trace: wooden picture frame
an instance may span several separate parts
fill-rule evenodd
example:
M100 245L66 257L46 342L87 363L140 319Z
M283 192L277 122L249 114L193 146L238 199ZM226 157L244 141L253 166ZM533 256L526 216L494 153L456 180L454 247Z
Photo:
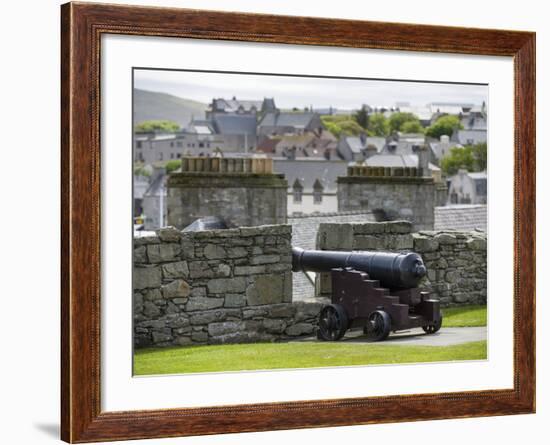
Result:
M61 142L62 146L61 172L62 232L61 257L61 331L61 438L70 443L333 426L434 419L533 413L535 409L535 34L530 32L458 28L344 20L95 4L69 3L62 6ZM514 389L290 402L124 412L102 412L100 401L100 181L100 38L105 33L291 44L505 56L514 57L515 114L514 271Z

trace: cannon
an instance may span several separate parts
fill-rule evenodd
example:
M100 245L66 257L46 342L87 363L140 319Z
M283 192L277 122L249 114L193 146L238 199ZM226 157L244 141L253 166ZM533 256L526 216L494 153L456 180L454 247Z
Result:
M292 268L294 272L330 272L332 284L331 303L321 308L317 333L319 340L334 341L341 339L348 329L361 328L371 341L380 341L386 339L390 332L420 327L429 335L439 331L442 321L439 300L430 298L429 292L422 291L418 286L427 271L421 257L414 252L400 253L369 251L353 251L349 252L305 250L293 246L292 251Z

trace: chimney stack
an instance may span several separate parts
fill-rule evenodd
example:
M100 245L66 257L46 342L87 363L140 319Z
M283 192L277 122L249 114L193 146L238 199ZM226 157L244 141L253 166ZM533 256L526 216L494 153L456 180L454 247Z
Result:
M423 177L430 177L431 175L429 168L429 153L428 146L424 144L419 146L417 151L418 159L418 176Z

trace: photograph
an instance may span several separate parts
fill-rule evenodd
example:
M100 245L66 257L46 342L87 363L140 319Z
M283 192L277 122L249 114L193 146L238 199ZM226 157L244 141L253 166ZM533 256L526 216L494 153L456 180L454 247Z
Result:
M132 217L128 219L128 235L133 241L133 376L386 365L487 360L487 270L488 142L489 86L485 83L436 82L432 80L337 77L289 73L285 74L132 67L132 155L133 178Z

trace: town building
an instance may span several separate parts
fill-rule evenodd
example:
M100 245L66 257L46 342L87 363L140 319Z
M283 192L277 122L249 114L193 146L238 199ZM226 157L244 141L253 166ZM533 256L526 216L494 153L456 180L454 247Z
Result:
M298 158L291 160L283 158L274 158L273 163L274 172L283 174L288 184L287 211L288 215L301 215L319 213L334 212L338 211L337 190L337 177L346 175L347 163L341 160L329 160L305 158Z
M457 174L448 178L448 204L487 204L487 172L469 172L464 169L460 169Z
M338 142L337 151L341 158L347 161L361 161L370 155L367 152L370 147L370 154L381 152L386 143L386 137L372 137L362 134L358 136L347 136L345 135L341 136Z
M460 130L454 130L454 131L449 141L465 146L466 145L473 145L487 142L487 130L485 129L469 130L464 129Z
M257 132L259 136L262 135L270 136L290 134L300 134L309 131L322 131L324 127L318 113L306 111L286 112L277 110L266 112L258 123Z

